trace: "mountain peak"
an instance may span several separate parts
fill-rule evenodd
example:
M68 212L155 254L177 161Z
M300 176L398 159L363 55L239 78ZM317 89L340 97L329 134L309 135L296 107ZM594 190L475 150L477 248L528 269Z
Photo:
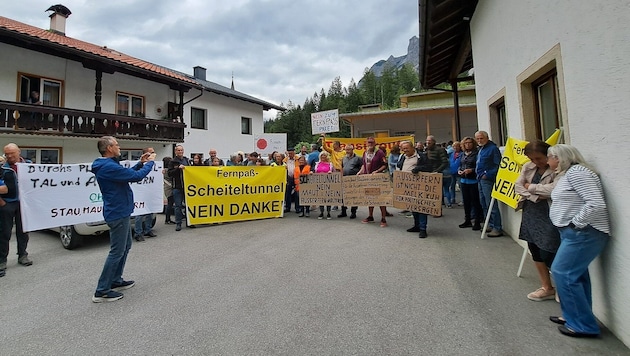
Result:
M376 77L381 77L383 71L387 66L391 66L399 70L403 65L407 63L412 64L414 69L418 72L419 66L419 39L416 35L410 38L407 50L407 54L399 57L395 57L391 54L387 60L380 60L371 66L370 71L373 72Z

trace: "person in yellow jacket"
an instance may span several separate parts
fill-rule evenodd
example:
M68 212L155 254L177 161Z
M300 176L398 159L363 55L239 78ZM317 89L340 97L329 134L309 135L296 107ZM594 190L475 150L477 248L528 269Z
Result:
M330 154L330 159L335 171L342 171L342 163L343 159L346 155L345 149L343 150L339 141L333 141L333 148L327 147L325 143L325 134L321 134L319 139L322 144L322 148Z

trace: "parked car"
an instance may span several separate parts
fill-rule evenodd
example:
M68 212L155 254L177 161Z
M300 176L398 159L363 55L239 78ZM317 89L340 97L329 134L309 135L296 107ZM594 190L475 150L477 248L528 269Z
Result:
M71 250L81 246L85 237L101 235L101 234L109 232L109 227L102 219L101 221L63 226L51 229L55 231L59 232L59 236L62 246L67 249ZM132 229L134 228L135 220L132 216L131 223ZM156 222L156 218L154 213L154 217L152 221L152 228Z

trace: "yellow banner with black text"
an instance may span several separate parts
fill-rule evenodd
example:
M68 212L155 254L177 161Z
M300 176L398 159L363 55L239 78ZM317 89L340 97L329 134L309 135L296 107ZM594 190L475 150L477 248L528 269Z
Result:
M184 168L184 175L185 189L184 193L188 223L192 225L282 217L283 212L283 205L286 183L286 169L266 166L233 167L192 166Z
M524 149L528 141L516 139L509 137L506 143L505 150L503 154L491 196L500 201L513 208L517 207L520 196L516 193L515 184L520 174L522 167L530 159L524 154ZM552 146L559 142L561 134L561 130L557 129L545 142Z

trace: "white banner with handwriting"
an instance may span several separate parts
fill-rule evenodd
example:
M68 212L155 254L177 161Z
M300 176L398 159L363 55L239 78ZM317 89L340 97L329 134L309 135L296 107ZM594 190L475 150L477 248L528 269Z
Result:
M95 176L91 171L91 163L75 164L40 164L18 163L18 186L22 219L24 231L33 231L67 225L103 221L102 209L103 205L101 192ZM155 165L149 175L139 182L130 183L134 196L135 208L132 216L161 212L163 208L163 184L162 161L155 161ZM121 161L121 165L128 167L134 166L138 161Z

